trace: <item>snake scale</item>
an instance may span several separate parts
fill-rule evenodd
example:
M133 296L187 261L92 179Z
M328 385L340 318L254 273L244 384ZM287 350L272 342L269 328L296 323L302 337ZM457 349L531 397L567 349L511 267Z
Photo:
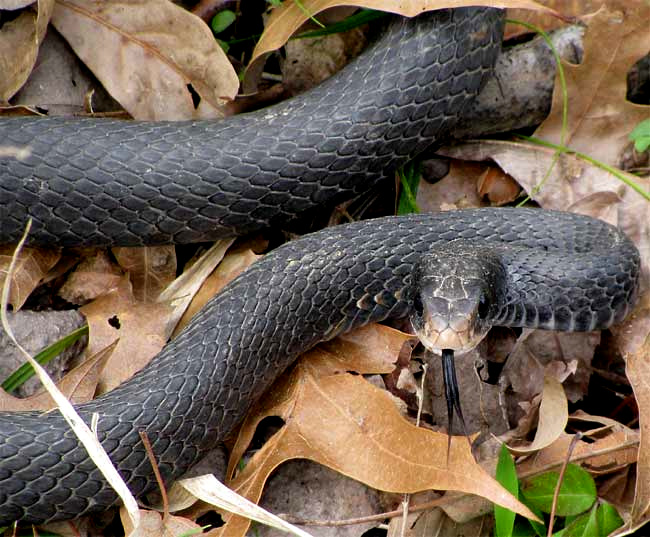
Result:
M29 216L34 220L31 244L58 245L128 245L203 241L255 231L270 226L286 228L317 207L332 205L370 189L447 132L488 76L500 47L503 15L497 9L465 8L394 21L380 40L346 69L310 93L271 108L218 123L192 122L178 124L64 119L8 119L0 121L0 145L28 149L28 157L0 157L1 242L17 242ZM165 481L181 475L239 424L251 404L297 356L319 342L366 323L408 315L419 300L412 276L431 249L476 243L499 252L500 300L488 309L492 324L578 330L603 329L622 319L633 303L639 268L638 251L615 227L581 216L549 211L496 209L384 218L327 229L280 246L225 287L143 371L111 392L77 408L85 420L98 413L98 437L136 497L157 487L137 431L146 430ZM116 497L58 413L0 413L0 525L16 521L36 523L77 517L115 505Z

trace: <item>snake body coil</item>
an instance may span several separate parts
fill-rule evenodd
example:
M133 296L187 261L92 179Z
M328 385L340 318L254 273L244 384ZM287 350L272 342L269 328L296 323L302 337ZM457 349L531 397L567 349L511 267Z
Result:
M23 160L0 158L1 242L17 241L28 217L34 218L33 244L129 244L197 241L289 223L321 203L330 204L368 189L447 130L479 88L498 51L501 19L497 11L472 8L439 13L414 21L398 21L383 40L345 72L310 95L245 118L234 118L222 126L202 123L170 124L123 123L58 119L0 121L0 140L15 146L27 146L31 154ZM240 422L250 405L297 356L319 342L366 323L407 315L413 304L412 272L431 248L457 240L500 248L507 298L491 317L492 324L576 330L602 329L622 319L633 301L639 270L638 252L627 238L608 224L572 214L527 210L469 210L444 214L391 217L332 228L298 239L273 251L228 285L146 368L112 392L77 408L85 420L98 413L98 437L135 496L157 486L137 431L146 430L163 477L167 482L181 475ZM18 521L37 523L80 516L112 506L118 500L58 412L0 413L0 525Z
M184 472L240 422L249 406L299 354L316 344L362 324L408 315L414 291L410 286L414 268L432 247L458 239L484 245L509 245L510 253L503 258L507 273L508 301L492 320L497 325L579 330L602 329L623 318L631 305L638 275L639 257L633 244L613 226L579 215L536 210L479 210L385 218L330 228L284 245L263 258L225 288L192 321L142 372L106 395L78 407L85 421L95 412L99 413L98 437L136 496L156 486L137 431L146 429L162 474L167 483ZM117 500L59 413L0 413L0 523L19 519L30 522L78 516L111 505Z
M30 243L49 245L131 245L194 242L244 234L269 227L286 229L302 215L341 202L370 189L449 130L486 79L500 49L502 21L498 10L467 9L432 13L416 20L397 20L377 43L341 72L305 95L259 112L232 117L222 122L134 122L68 118L14 119L0 121L0 145L28 150L29 156L20 160L0 157L0 197L3 212L0 239L17 243L30 216L33 221Z

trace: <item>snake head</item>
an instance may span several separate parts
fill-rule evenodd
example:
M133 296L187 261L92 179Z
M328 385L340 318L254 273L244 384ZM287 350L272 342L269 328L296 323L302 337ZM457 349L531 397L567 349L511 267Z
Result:
M439 355L444 348L465 353L475 347L487 333L501 310L506 298L507 273L498 253L488 249L472 247L457 242L432 249L416 268L413 278L411 320L414 329L421 342L431 351Z

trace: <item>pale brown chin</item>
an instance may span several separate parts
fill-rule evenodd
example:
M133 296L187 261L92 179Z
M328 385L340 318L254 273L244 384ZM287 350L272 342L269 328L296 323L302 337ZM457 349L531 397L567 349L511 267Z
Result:
M427 330L415 332L421 342L428 350L440 355L443 349L453 350L454 352L459 354L471 351L478 345L483 338L485 334L472 334L465 332L460 333L448 328L440 332L436 332Z

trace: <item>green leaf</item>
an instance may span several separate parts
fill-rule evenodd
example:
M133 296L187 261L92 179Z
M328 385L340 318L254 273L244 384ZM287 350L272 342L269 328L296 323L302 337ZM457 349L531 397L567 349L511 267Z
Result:
M525 519L528 524L532 527L535 533L539 537L547 537L547 531L545 525L539 522L534 521L529 519ZM528 503L527 505L531 510L540 520L544 520L544 516L541 510L534 506Z
M415 213L419 213L420 211L416 201L416 197L420 179L420 162L415 160L411 160L403 166L397 171L402 187L398 202L397 215Z
M650 119L647 119L640 122L629 135L629 139L634 142L634 147L637 152L643 152L647 150L650 146Z
M597 512L598 520L598 525L603 535L608 535L625 523L615 508L610 504L603 501L599 507Z
M230 26L236 19L236 15L233 11L229 10L225 10L219 12L215 14L211 21L211 27L214 33L218 34L222 32Z
M40 365L45 365L76 342L83 336L88 334L88 326L86 325L73 331L44 349L33 357ZM4 390L10 393L19 387L35 374L33 367L28 363L24 363L10 375L6 379L1 385Z
M364 9L359 12L348 17L342 21L334 23L322 29L318 29L304 32L293 37L293 39L314 38L344 32L368 23L374 20L388 17L388 13L368 9Z
M577 465L569 464L566 469L563 481L560 490L556 511L556 516L568 516L582 513L591 507L596 499L596 487L593 479L587 472ZM554 492L559 476L559 472L549 472L530 479L522 488L522 492L529 503L546 513L550 513Z
M554 533L554 537L607 537L608 534L603 532L601 528L599 528L597 517L597 510L595 506L589 513L585 513L577 517L562 530Z
M496 478L498 482L516 498L518 498L518 493L519 485L514 461L505 444L502 444L496 470ZM494 506L495 528L497 537L512 537L516 513L510 510L495 504Z

